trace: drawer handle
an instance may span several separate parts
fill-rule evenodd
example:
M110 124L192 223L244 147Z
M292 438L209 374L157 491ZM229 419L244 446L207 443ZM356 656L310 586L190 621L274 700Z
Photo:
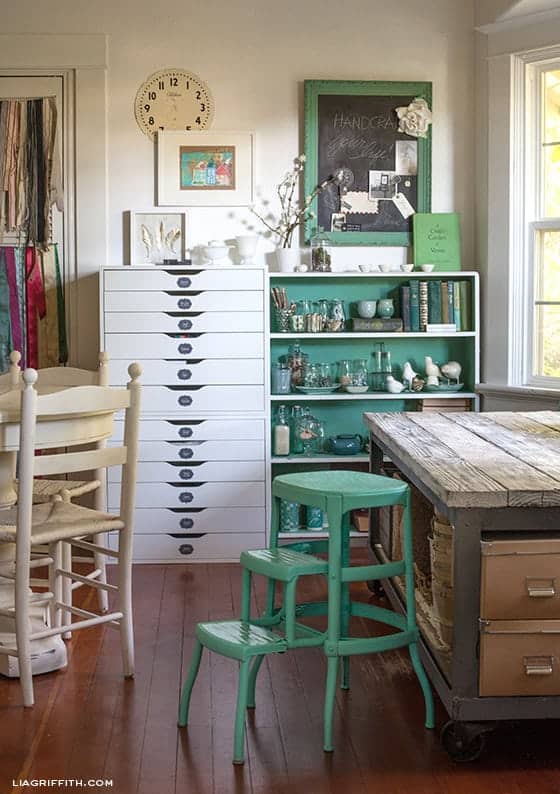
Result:
M192 351L192 345L188 343L181 343L178 348L179 353L185 355L190 354Z
M529 597L534 598L548 598L556 596L555 583L555 578L547 579L532 578L526 577L526 586Z
M178 378L182 380L189 380L192 376L192 371L189 369L182 369L178 371Z
M181 330L190 330L192 327L192 321L189 319L181 319L178 324L178 328Z
M529 676L534 675L553 675L553 656L535 656L533 657L524 657L523 661L525 669L525 674Z
M182 544L179 546L179 550L180 554L185 555L189 555L193 553L194 552L194 548L192 544Z
M179 497L179 500L183 503L189 503L193 501L194 497L193 493L187 492L182 492Z
M191 427L181 427L179 430L179 436L182 438L189 438L193 435L193 431ZM190 450L190 451L192 455L192 450Z
M177 286L180 288L187 288L191 286L191 279L187 277L181 277L177 279Z
M182 469L179 474L180 478L184 480L188 480L192 478L194 475L193 471L190 469Z
M181 395L178 399L178 403L182 406L190 406L192 403L192 397L189 395Z
M177 303L178 308L183 310L187 310L191 308L192 305L192 301L188 298L180 298Z
M179 457L183 459L189 459L193 457L194 453L193 449L189 448L181 448L179 452Z
M191 518L182 518L180 521L180 527L184 529L189 529L193 527L194 525L194 520Z

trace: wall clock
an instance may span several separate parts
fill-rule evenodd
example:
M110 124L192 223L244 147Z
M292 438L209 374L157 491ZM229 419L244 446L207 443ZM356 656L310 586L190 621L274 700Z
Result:
M168 130L202 130L208 128L213 120L214 102L208 86L196 75L191 72L181 69L167 68L154 73L147 78L138 89L135 100L135 114L137 122L144 133L153 139L157 131Z

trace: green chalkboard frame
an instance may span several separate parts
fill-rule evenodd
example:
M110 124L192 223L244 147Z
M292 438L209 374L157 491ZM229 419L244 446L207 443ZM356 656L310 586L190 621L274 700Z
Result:
M304 80L304 150L306 157L306 164L304 180L305 195L309 195L318 183L318 111L319 97L324 94L355 96L411 96L424 98L432 109L432 82L378 81ZM411 244L412 236L410 232L378 231L356 231L336 232L324 231L333 244L357 246L365 245L394 246L407 246ZM431 212L431 125L426 138L417 137L418 145L418 201L417 212ZM310 219L305 224L305 238L308 242L316 230L316 220ZM317 198L310 208L317 216Z

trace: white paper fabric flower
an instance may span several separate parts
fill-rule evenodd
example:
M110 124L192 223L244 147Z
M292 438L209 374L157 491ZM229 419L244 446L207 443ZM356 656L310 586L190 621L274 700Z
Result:
M396 112L399 120L399 131L404 133L413 137L427 137L428 128L432 121L432 114L425 99L421 98L415 98L409 105L396 108Z

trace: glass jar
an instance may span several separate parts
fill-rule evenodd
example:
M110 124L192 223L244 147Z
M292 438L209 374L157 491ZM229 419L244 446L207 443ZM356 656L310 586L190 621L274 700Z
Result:
M303 444L299 436L298 431L300 420L304 409L299 405L294 405L291 410L290 425L291 433L290 454L299 454L303 453Z
M351 385L352 381L352 364L350 360L340 360L338 363L337 381L343 386Z
M298 386L303 386L304 374L307 367L308 361L308 354L302 352L299 342L295 342L289 346L286 361L291 370L291 386L293 390Z
M276 418L274 423L273 432L273 454L276 456L285 456L289 455L290 449L290 432L288 406L284 405L280 405L277 410Z
M334 383L333 366L330 362L322 362L317 365L319 368L319 384L321 388L333 387Z
M336 298L331 301L330 310L330 319L333 324L332 330L341 331L341 332L345 330L345 326L346 318L343 300Z
M320 383L321 374L320 365L316 363L309 363L306 368L304 373L303 380L303 386L307 388L319 388L321 384Z
M307 299L301 299L296 302L296 314L304 316L307 314L311 313L312 309L312 302Z
M327 234L323 230L320 226L318 230L311 240L311 270L317 272L331 272L331 244Z
M291 390L291 369L286 362L276 362L272 364L271 371L271 392L274 394L288 394Z
M321 445L324 434L323 426L316 417L313 416L308 410L304 410L300 418L298 426L298 435L303 447L303 455L310 456L320 451L319 446Z
M352 363L352 386L359 387L368 387L368 371L367 360L363 359L355 359Z
M385 349L384 343L377 343L376 348L372 355L373 359L372 374L372 389L375 391L386 391L386 379L387 375L392 374L391 353Z

